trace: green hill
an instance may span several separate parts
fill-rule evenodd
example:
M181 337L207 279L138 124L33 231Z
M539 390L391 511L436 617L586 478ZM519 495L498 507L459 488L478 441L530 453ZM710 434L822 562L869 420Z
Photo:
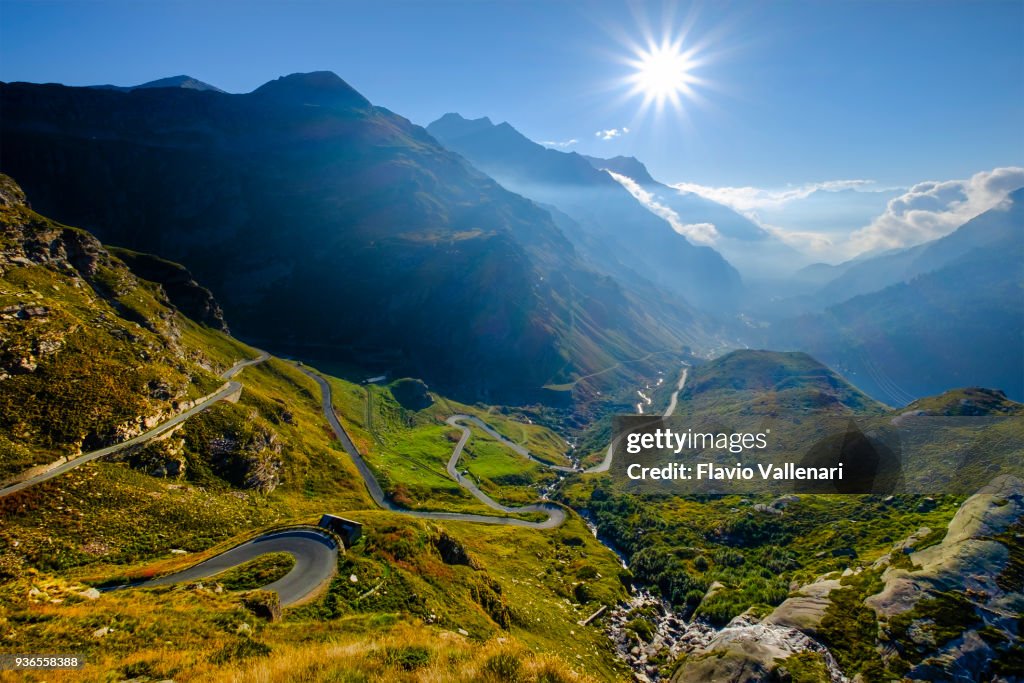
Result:
M717 412L726 413L741 410L762 415L780 416L805 414L809 412L827 412L834 415L878 413L886 408L873 400L835 372L805 353L755 350L737 350L694 368L681 394L680 410L701 413Z

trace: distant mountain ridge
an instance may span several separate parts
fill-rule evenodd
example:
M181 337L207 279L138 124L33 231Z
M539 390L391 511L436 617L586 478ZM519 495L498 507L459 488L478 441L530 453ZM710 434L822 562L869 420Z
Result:
M805 258L767 230L732 208L695 193L683 191L655 180L643 163L633 157L618 156L613 158L584 157L596 168L608 170L626 177L637 183L641 189L651 195L651 201L674 213L682 224L712 225L716 234L710 245L736 267L748 283L789 272L795 264Z
M981 386L1002 390L1013 400L1024 400L1024 358L1021 334L1024 324L1024 189L1011 193L1008 204L982 213L949 235L914 248L854 263L826 289L838 297L845 293L850 297L820 312L784 320L772 326L764 342L775 348L803 349L842 372L870 394L893 405L903 405L919 397L940 393L954 387ZM858 288L875 287L876 291L857 295Z
M760 242L771 238L768 232L731 208L700 196L694 193L680 191L657 181L651 176L645 165L634 157L619 156L611 158L603 158L583 156L594 168L610 170L630 178L649 191L656 193L657 199L678 213L686 223L712 223L721 235L733 239L748 242Z
M588 256L603 267L622 275L622 268L644 276L698 306L712 310L733 308L741 296L742 282L739 273L712 248L692 244L661 218L653 214L636 201L631 194L608 174L597 169L582 155L550 149L528 139L507 122L495 125L487 118L469 120L450 112L429 125L426 129L443 144L458 153L509 189L545 205L552 205L571 219L576 225L562 228Z
M1009 244L1019 237L1024 221L1020 206L1024 205L1024 187L1009 194L1006 207L997 207L970 220L946 236L912 247L854 262L834 279L824 285L815 297L817 301L828 304L844 300L860 294L868 293L942 268L975 249L986 248L1002 243Z
M107 85L89 86L98 89L105 89L126 92L134 90L162 88L178 88L190 90L224 93L221 89L187 75L180 75L158 79L134 86L123 86Z

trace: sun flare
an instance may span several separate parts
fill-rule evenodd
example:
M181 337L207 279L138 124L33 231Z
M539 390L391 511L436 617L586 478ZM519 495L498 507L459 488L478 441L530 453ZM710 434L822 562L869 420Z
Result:
M696 64L691 50L683 50L681 41L670 42L666 40L659 44L651 44L645 49L636 50L635 56L627 62L634 70L628 81L632 85L631 94L643 96L645 106L653 105L660 111L669 103L678 110L681 106L683 98L693 94L692 85L698 81L692 70Z

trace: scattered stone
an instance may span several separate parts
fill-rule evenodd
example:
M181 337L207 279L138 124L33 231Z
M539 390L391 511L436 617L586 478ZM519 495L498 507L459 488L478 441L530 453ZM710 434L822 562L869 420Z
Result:
M781 496L772 502L771 506L778 509L785 509L790 504L798 502L800 499L799 495L792 494Z
M105 637L111 630L109 627L102 627L92 632L92 637L97 639Z
M101 597L101 593L94 587L90 587L85 590L78 592L77 595L90 601L98 599Z

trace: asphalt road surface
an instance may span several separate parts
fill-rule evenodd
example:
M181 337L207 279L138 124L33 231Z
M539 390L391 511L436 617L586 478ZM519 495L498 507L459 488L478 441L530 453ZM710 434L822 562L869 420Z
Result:
M282 606L294 605L313 595L334 575L337 565L338 545L328 533L314 529L297 528L271 532L248 541L185 570L154 579L133 584L129 587L148 587L194 581L211 577L269 553L284 552L295 557L295 565L284 577L263 587L262 590L273 591L279 595Z

